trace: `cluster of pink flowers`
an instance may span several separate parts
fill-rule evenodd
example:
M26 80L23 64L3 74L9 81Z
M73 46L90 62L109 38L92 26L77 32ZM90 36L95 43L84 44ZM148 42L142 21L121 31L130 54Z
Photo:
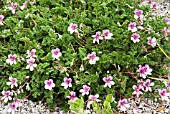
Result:
M99 40L103 40L103 36L105 39L111 39L113 35L114 34L110 33L111 32L107 29L108 30L104 30L102 35L101 37L101 32L100 31L96 32L96 34L91 36L94 38L93 43L97 42L99 45Z
M140 35L137 33L136 33L138 29L139 27L139 29L143 29L143 27L141 26L143 23L144 18L143 11L141 10L137 10L137 8L134 12L135 13L134 16L135 20L136 18L136 22L130 22L128 25L128 30L132 32L133 33L131 37L131 40L135 43L140 41ZM138 23L138 28L136 27L137 25Z
M151 91L150 92L152 91L151 86L155 86L154 85L153 81L152 84L148 78L144 83L141 79L138 83L139 85L138 86L134 85L133 84L134 93L133 91L132 95L136 95L137 98L140 98L138 97L144 93L142 92L143 90L145 92ZM142 90L141 92L140 90L141 90ZM144 88L145 88L145 89L144 90Z
M13 103L8 103L8 112L12 112L10 113L15 114L15 112L16 112L18 107L22 106L22 104L19 99L15 98L13 98Z
M160 8L159 7L157 3L152 1L153 0L149 0L148 3L149 4L151 8L156 9Z
M144 1L139 5L141 6L145 5L149 5L151 9L152 7L153 11L154 9L158 9L159 7L157 3L155 2L152 1L154 0L147 0L149 1Z
M22 106L22 105L19 99L15 98L12 99L11 95L12 97L13 93L9 91L8 91L2 91L2 92L3 97L0 99L5 101L3 102L8 102L8 100L13 100L13 103L8 103L8 112L11 112L13 114L16 112L18 107Z
M27 63L26 69L30 69L30 71L33 71L36 66L37 68L37 64L35 64L35 58L37 58L36 54L35 56L36 50L34 49L30 50L32 51L28 50L27 51L28 56L25 58L30 58L26 60L26 64Z
M17 3L13 3L12 1L11 6L12 7L8 7L10 8L8 9L12 11L12 14L15 14L17 9L19 6L19 4ZM26 2L25 1L21 7L20 5L20 9L23 10L26 8L27 1Z
M150 66L146 64L145 66L139 65L139 69L137 71L139 74L139 76L144 78L145 79L147 75L151 75L152 73L151 74L152 71L153 70L148 67Z
M101 33L100 31L96 32L96 34L91 36L94 38L93 43L97 42L99 45L99 40L103 40L103 36L102 38Z
M134 12L135 13L134 16L135 20L136 18L136 22L130 22L128 25L128 30L132 32L131 39L134 43L140 42L140 35L137 33L136 33L138 29L139 27L139 29L143 29L143 27L141 26L143 23L144 18L143 11L141 10L137 10L137 8ZM148 37L148 42L147 43L153 47L155 47L157 43L156 38L154 38ZM140 26L136 27L138 23L138 25ZM164 32L165 33L166 33L165 29Z

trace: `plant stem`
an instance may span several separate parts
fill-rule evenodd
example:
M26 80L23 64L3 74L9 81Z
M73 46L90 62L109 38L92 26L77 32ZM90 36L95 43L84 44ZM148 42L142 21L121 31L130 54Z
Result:
M148 77L148 78L156 80L163 81L170 82L170 80L166 79L162 79L158 78Z
M159 48L164 55L170 60L170 58L160 46L158 45Z

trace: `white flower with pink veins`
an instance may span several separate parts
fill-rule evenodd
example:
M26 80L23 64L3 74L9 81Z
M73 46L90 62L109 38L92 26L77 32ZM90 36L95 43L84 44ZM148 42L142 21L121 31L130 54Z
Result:
M33 71L36 66L37 68L37 64L35 64L35 59L31 57L30 59L27 59L27 64L26 69L30 69L30 71Z

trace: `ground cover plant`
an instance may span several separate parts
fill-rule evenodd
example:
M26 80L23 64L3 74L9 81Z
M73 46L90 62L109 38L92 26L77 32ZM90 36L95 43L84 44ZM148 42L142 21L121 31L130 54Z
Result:
M124 112L131 106L127 103L127 98L132 98L139 101L146 97L169 101L169 92L168 88L170 85L167 75L169 73L166 67L170 60L169 55L170 46L169 37L169 29L170 19L167 17L158 17L152 14L158 7L156 3L151 1L141 3L141 1L125 0L120 1L118 0L92 0L88 1L84 0L30 0L26 1L20 0L7 0L2 2L0 13L0 47L0 90L4 104L9 105L9 112L15 113L17 107L22 106L21 99L30 99L33 101L42 101L47 104L52 111L57 105L64 111L71 110L76 113L87 113L87 110L91 108L98 113L112 113L112 111L118 109ZM136 103L132 106L136 108Z

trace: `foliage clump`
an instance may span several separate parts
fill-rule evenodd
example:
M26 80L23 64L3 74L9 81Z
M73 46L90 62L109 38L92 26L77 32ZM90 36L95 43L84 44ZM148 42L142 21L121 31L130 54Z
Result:
M157 97L158 93L157 89L165 88L165 85L158 80L165 78L168 73L164 66L169 62L169 53L170 47L168 27L169 23L168 18L154 16L153 13L157 7L151 3L139 6L139 2L124 0L121 1L117 0L77 0L73 1L63 0L30 0L26 1L20 0L15 0L15 3L3 1L3 5L0 11L0 46L0 79L0 90L4 96L5 101L9 101L10 106L13 102L12 98L23 99L28 98L34 101L43 101L48 103L49 107L59 106L64 110L68 110L68 100L72 102L77 99L81 102L82 106L80 108L84 107L84 100L88 100L87 106L96 106L95 111L101 110L99 105L96 101L101 102L105 101L103 105L107 111L112 112L110 107L117 109L117 104L107 100L111 96L115 97L115 101L119 101L118 105L122 111L126 111L126 98L132 97L138 99L144 96L153 97ZM13 97L11 98L7 97L7 94ZM71 105L72 109L76 108ZM109 94L108 98L104 98ZM7 84L8 81L12 82ZM94 103L90 101L95 101Z

